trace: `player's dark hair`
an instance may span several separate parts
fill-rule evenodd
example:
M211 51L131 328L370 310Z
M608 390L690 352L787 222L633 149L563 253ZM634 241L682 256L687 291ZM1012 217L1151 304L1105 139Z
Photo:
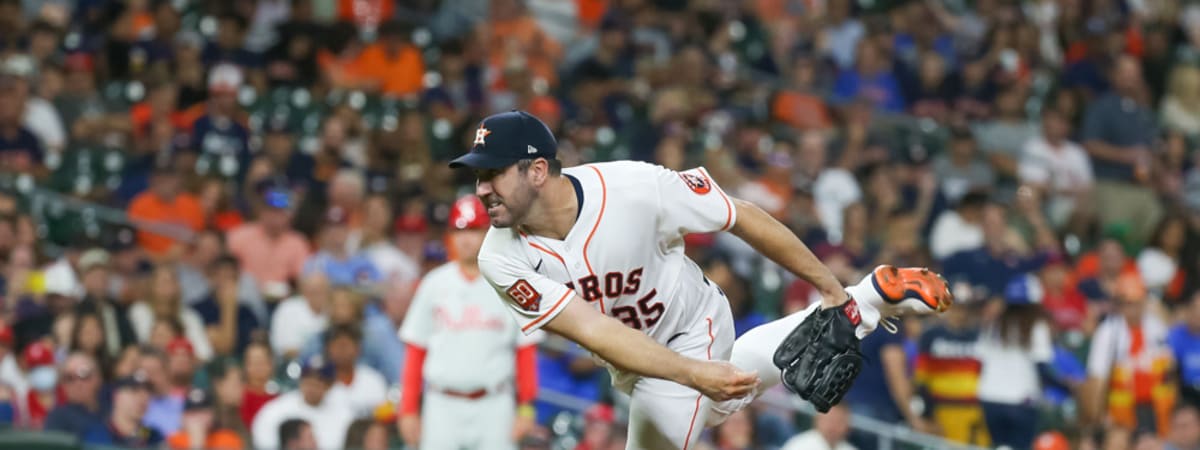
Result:
M304 419L289 419L280 424L278 432L279 434L279 442L280 448L285 449L291 448L289 444L299 438L302 430L309 425Z
M560 160L547 158L541 158L546 160L548 164L548 168L550 175L556 177L560 175L562 170L562 163ZM528 170L536 159L522 159L517 162L518 170L523 173Z

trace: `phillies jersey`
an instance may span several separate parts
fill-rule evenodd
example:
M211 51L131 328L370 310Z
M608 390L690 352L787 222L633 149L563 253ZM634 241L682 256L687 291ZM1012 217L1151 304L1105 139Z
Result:
M541 334L527 335L518 332L518 326L497 299L496 293L482 277L468 278L457 263L451 262L434 269L423 278L399 332L402 341L426 349L422 377L438 388L465 391L495 388L515 378L515 350L519 347L537 343Z
M698 266L684 255L684 235L728 230L737 221L734 205L702 167L680 172L641 162L620 161L565 168L562 173L573 183L579 203L577 220L563 240L525 234L517 228L490 228L479 255L480 270L508 305L523 333L533 332L555 317L571 301L584 301L597 310L643 332L664 345L693 324L704 321L717 302L724 302L724 297L685 298L684 292L694 293L710 284Z

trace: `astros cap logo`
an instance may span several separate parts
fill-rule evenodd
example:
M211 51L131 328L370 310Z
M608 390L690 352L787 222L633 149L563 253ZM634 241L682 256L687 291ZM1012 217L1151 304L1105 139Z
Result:
M480 128L477 129L473 145L485 145L485 137L492 132L481 125Z

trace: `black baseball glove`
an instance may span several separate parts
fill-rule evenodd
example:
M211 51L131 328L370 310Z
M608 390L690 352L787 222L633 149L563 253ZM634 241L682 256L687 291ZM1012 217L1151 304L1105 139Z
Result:
M856 302L852 299L836 308L819 309L808 316L785 340L777 349L774 355L774 363L781 371L783 384L790 390L811 403L822 413L828 412L832 406L838 404L852 385L863 364L863 358L860 348L860 341L855 331L861 320Z

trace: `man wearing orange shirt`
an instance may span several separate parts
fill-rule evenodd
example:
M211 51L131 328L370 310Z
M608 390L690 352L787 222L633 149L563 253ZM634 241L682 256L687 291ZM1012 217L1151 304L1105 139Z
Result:
M376 88L383 94L389 96L402 96L416 94L423 90L424 63L420 51L408 42L408 28L398 22L392 21L383 24L380 28L378 42L367 47L348 67L349 75L365 87Z
M140 230L137 237L139 245L153 258L161 258L170 256L183 248L181 242L202 229L205 222L203 210L197 198L193 195L184 191L180 174L170 161L155 166L149 189L135 196L128 206L128 216Z

